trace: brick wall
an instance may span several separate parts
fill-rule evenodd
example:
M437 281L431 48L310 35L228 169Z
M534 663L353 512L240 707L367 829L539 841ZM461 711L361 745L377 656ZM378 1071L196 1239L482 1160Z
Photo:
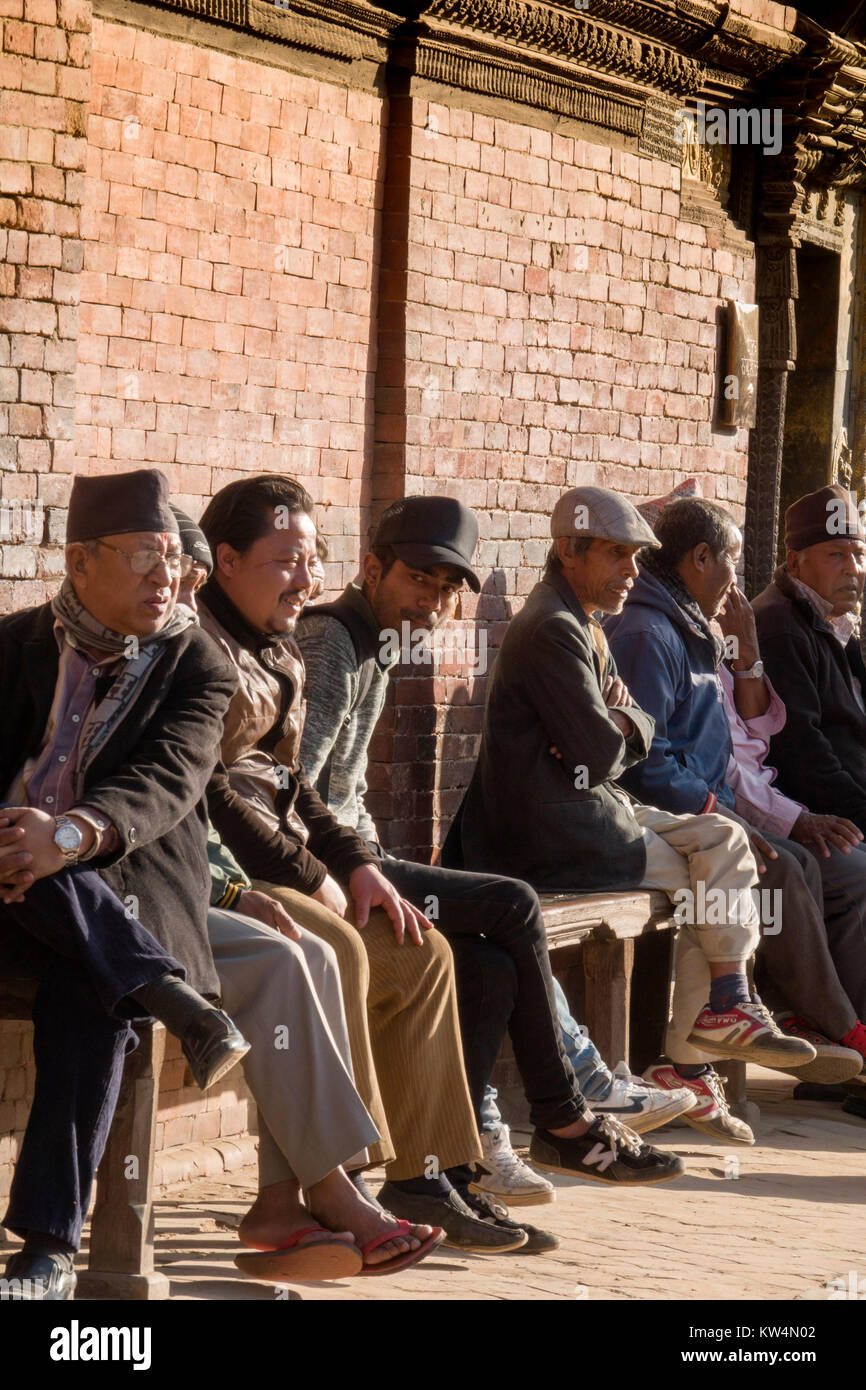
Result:
M393 495L452 490L476 510L480 520L482 596L464 600L468 655L473 654L471 623L486 623L490 658L507 620L536 581L549 546L549 514L562 489L589 482L620 490L635 500L663 494L690 473L742 519L749 432L713 429L718 304L728 297L753 300L754 263L749 244L731 251L711 229L680 218L680 170L662 161L464 109L406 98L393 103L390 115L388 204L393 225L383 258L377 434ZM406 854L428 856L456 809L472 765L484 696L484 678L466 680L467 662L459 675L405 674L378 743L380 764L372 780L378 811L390 820L391 842Z
M57 573L58 553L38 548L43 537L55 539L73 465L73 425L79 285L82 256L80 229L89 76L91 15L88 0L0 0L0 441L0 610L6 611L43 598L45 581Z
M332 583L343 584L354 572L357 529L369 449L373 380L371 309L376 273L374 225L380 189L381 103L372 96L124 25L96 21L89 121L75 466L82 471L124 470L142 463L163 468L180 502L198 515L214 490L256 471L288 471L308 481L335 539Z

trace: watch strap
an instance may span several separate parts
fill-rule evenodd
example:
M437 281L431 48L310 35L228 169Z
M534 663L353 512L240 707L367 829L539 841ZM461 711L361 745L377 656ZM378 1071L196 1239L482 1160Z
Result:
M731 673L734 678L745 678L756 679L763 678L764 672L763 663L759 657L752 666L741 671L738 671L731 668Z

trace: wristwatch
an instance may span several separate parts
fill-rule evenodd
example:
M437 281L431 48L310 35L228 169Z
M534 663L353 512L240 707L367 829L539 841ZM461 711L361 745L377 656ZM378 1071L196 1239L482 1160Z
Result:
M62 853L66 866L73 866L78 862L80 850L84 837L82 831L67 817L62 815L55 818L56 827L54 835L54 841Z
M761 659L757 659L751 667L741 671L732 670L732 674L734 678L743 678L758 679L763 677L764 673L764 665Z

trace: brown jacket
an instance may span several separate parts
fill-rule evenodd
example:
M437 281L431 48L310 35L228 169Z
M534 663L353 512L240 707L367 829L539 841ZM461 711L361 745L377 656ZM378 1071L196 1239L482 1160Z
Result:
M238 672L239 684L225 717L219 763L207 792L211 819L220 836L250 877L311 893L319 887L327 872L344 881L356 866L377 862L354 831L340 825L304 776L297 760L304 720L304 666L293 638L271 639L253 630L213 579L200 594L200 623Z

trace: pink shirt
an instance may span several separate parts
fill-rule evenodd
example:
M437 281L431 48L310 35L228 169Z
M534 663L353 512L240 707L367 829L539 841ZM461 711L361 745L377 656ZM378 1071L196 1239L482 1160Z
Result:
M776 770L765 765L771 736L785 726L786 715L785 707L766 676L765 685L771 698L767 712L746 722L738 713L734 699L734 678L723 662L718 672L732 738L732 753L727 767L726 780L734 795L736 811L753 826L787 838L804 807L785 796L772 785L777 775Z

